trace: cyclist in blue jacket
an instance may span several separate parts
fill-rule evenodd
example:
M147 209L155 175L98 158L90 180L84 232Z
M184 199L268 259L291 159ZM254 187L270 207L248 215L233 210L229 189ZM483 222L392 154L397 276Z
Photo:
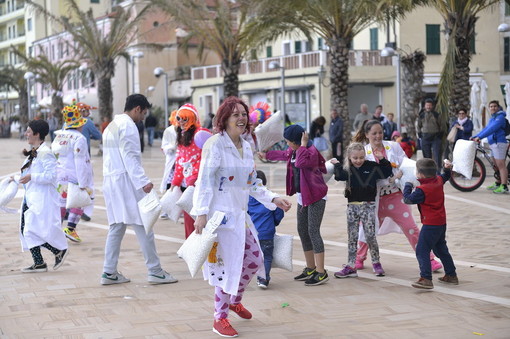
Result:
M495 163L499 170L500 176L500 180L486 188L496 193L501 194L508 194L508 171L506 167L505 160L508 146L508 142L506 139L505 131L506 121L506 112L502 110L497 100L494 100L489 103L489 110L491 114L491 117L487 126L471 139L479 143L480 139L487 138L491 149L491 155Z

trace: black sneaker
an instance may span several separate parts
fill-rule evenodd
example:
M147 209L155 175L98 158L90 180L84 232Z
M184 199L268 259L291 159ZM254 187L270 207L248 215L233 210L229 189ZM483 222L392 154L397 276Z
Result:
M24 273L34 273L43 272L47 272L47 265L48 264L44 263L39 265L34 264L31 266L20 270Z
M325 269L324 273L315 272L309 279L305 281L305 286L313 286L320 285L326 283L329 279L329 277L326 270Z
M307 268L304 268L302 273L299 275L294 277L294 280L298 281L302 281L307 280L312 277L312 276L316 271L316 269L315 268L311 269L306 267Z
M89 221L91 220L91 217L84 213L81 215L81 219L88 222Z
M68 253L68 249L63 249L65 250L62 250L58 253L55 256L55 264L53 268L55 270L57 270L63 264L66 257Z

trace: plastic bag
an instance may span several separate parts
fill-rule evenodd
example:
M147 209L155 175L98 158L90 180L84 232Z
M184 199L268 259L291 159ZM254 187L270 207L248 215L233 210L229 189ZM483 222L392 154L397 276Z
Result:
M178 201L183 194L180 187L174 187L173 190L167 190L161 199L160 203L162 208L162 212L167 214L170 220L177 222L182 212L182 208L177 205Z
M217 239L216 231L219 226L225 222L225 214L222 212L216 211L211 219L207 223L201 234L194 232L189 236L177 252L177 255L185 261L193 278L200 269L205 261Z
M66 209L75 208L80 208L88 206L92 204L92 201L90 195L87 190L80 189L78 185L73 183L68 182L67 189Z
M474 141L459 139L456 143L453 152L453 171L458 173L470 180L472 177L473 168L474 164L474 160L476 153L476 145ZM442 164L438 164L438 166L442 166Z
M8 204L16 195L18 188L18 182L15 180L10 179L12 178L6 178L0 182L0 206L4 206Z
M329 149L328 141L323 137L315 137L313 140L313 144L318 151L320 152L325 151Z
M158 218L161 212L161 206L157 195L155 190L151 190L151 192L144 196L138 203L139 212L142 220L143 225L147 234L152 230L153 226Z
M292 257L293 235L281 235L275 234L274 240L274 244L273 257L272 267L284 269L288 271L293 271Z
M268 119L263 123L257 126L254 131L257 139L257 146L259 151L266 151L270 148L275 144L284 139L283 135L284 127L284 118L280 110L279 112L275 113Z
M186 189L176 203L177 207L178 206L187 213L190 214L190 212L193 206L193 195L195 190L195 186L191 186L186 188ZM190 215L192 218L194 217Z

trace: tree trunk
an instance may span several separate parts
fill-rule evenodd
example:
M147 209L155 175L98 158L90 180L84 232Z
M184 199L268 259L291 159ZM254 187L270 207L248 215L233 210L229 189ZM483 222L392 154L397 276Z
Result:
M449 110L449 118L455 116L458 109L463 108L468 112L470 111L470 93L471 87L469 83L470 73L470 69L469 65L471 58L470 39L465 35L469 33L464 28L459 28L458 33L455 38L456 45L458 50L455 60L455 70L453 80L452 92L450 93Z
M61 90L57 90L52 96L51 109L54 116L58 119L61 124L63 119L63 118L61 113L64 106L63 101L62 95L58 95L58 93L62 93L62 91Z
M403 99L403 105L402 114L403 122L406 127L406 131L412 138L416 140L416 131L415 124L419 111L419 103L423 96L422 87L424 76L424 62L426 59L425 53L417 50L410 54L402 55L401 59L403 78L402 76Z
M224 98L231 96L239 96L239 72L240 68L241 60L240 58L234 58L231 60L226 60L228 59L223 60L222 65L222 69L224 73Z
M27 89L26 87L22 87L18 93L19 99L19 116L21 125L24 126L28 123L29 119L28 114L28 100Z
M348 46L350 42L346 38L332 38L329 42L329 55L331 59L330 72L331 70L331 85L330 89L331 101L331 109L335 109L343 120L343 145L344 151L351 139L351 126L348 107L348 86L349 76L348 72L349 66L349 57L348 59L349 50Z
M104 74L97 75L96 73L96 77L98 80L98 93L99 113L101 118L106 117L111 121L113 113L113 97L111 85L111 76Z

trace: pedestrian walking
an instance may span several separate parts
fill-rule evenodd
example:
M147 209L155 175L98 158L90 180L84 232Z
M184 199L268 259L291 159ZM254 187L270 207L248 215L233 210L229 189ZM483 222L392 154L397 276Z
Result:
M106 205L109 228L106 240L103 273L101 277L101 284L106 285L124 283L131 281L118 271L118 262L122 240L128 225L131 225L135 232L148 270L148 283L153 284L162 284L178 282L171 274L162 269L156 249L153 230L146 233L140 215L137 202L153 189L153 185L146 175L141 162L141 154L139 134L135 123L143 120L147 111L152 105L148 102L146 97L140 94L134 94L127 97L123 114L116 115L113 120L106 128L103 135L103 192Z

